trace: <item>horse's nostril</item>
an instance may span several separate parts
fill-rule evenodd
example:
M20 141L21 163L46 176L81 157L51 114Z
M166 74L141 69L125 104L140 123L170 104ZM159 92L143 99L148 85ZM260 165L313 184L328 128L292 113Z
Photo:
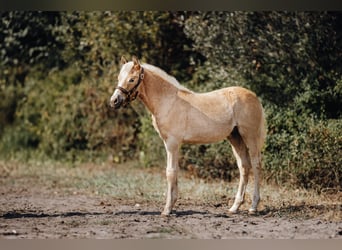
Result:
M113 99L112 97L109 102L110 107L114 108L114 107L118 105L118 98Z
M121 106L123 102L123 98L119 96L112 101L112 106L116 109L117 109Z

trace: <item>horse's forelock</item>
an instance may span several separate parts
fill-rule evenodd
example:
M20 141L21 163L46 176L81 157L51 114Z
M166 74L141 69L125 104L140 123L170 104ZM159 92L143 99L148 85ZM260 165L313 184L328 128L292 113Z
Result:
M118 76L119 84L120 85L122 85L122 82L127 78L128 74L133 66L133 63L132 62L128 62L123 65L122 66Z
M124 72L128 72L127 73L131 70L133 66L133 62L128 62L126 63L122 66L122 67L120 71L120 73Z

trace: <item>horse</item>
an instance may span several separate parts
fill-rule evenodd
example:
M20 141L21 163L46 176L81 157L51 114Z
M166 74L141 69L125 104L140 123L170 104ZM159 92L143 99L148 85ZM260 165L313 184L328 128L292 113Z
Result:
M228 213L236 213L244 200L250 170L253 169L254 179L254 189L251 206L248 212L252 214L257 213L257 208L260 198L259 188L261 165L261 153L266 136L266 122L263 108L256 94L245 88L237 86L228 87L204 93L196 93L184 87L174 78L158 67L148 64L141 64L138 58L134 57L128 62L125 58L121 59L122 66L118 76L118 84L109 102L110 107L116 109L127 105L138 97L151 113L153 126L163 141L167 155L166 177L167 181L166 203L162 215L169 216L177 200L178 194L178 168L179 149L182 143L204 144L217 142L225 139L229 140L239 169L240 177L238 188L233 205L229 209Z

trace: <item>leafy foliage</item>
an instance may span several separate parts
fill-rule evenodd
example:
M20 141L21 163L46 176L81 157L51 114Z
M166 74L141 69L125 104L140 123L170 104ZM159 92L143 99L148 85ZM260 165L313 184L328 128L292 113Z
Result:
M336 81L341 81L341 68L342 44L340 28L342 17L340 12L327 13L319 12L236 12L232 13L226 12L206 12L191 16L186 22L185 29L186 34L194 39L194 49L203 53L210 63L224 68L228 75L233 68L247 81L246 85L267 101L316 114L322 117L337 118L341 116L341 110L335 107L341 105L341 88L336 89Z
M270 182L290 184L318 190L330 189L341 190L341 103L342 97L341 32L342 16L340 12L174 12L151 11L130 12L1 12L0 31L0 155L15 155L19 151L27 152L27 158L38 153L59 160L75 161L79 159L88 160L101 156L107 157L116 163L135 158L140 160L141 166L165 165L165 154L162 142L152 127L149 115L137 101L131 107L120 112L109 110L107 106L108 100L113 91L119 69L119 60L123 54L128 58L136 54L142 61L158 66L193 90L201 92L234 85L244 86L256 92L261 99L267 115L268 135L264 153L264 178ZM231 179L238 174L228 141L222 143L200 146L186 145L182 147L181 167L201 177Z
M304 115L298 116L293 110L287 109L281 109L275 106L267 106L268 133L268 137L264 153L264 172L267 180L280 184L287 183L307 188L312 188L320 191L327 188L332 189L339 190L342 183L341 153L342 137L340 132L342 124L340 120L320 120L311 116Z
M11 124L15 119L14 114L17 107L17 100L23 97L21 91L25 83L27 75L34 70L43 74L55 67L61 67L63 62L60 58L60 51L64 48L64 44L57 39L59 31L60 17L60 13L56 12L25 12L16 11L12 12L0 12L0 97L0 135L7 124Z
M60 64L62 62L59 58L60 52L64 47L64 43L58 40L59 34L62 31L59 29L61 18L59 12L41 12L37 11L29 12L16 11L14 12L4 12L0 13L1 18L0 27L0 48L1 66L8 66L8 69L19 67L27 68L28 67L37 64L44 64L41 69L49 69Z

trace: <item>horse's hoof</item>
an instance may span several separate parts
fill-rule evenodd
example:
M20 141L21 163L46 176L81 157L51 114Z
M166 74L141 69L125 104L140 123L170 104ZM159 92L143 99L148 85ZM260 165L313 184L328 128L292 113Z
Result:
M253 208L250 208L248 211L249 215L256 215L257 214L257 210Z
M171 212L169 211L163 211L161 214L161 216L166 217L170 216Z
M238 210L236 209L229 209L228 212L228 214L237 214L238 212Z

